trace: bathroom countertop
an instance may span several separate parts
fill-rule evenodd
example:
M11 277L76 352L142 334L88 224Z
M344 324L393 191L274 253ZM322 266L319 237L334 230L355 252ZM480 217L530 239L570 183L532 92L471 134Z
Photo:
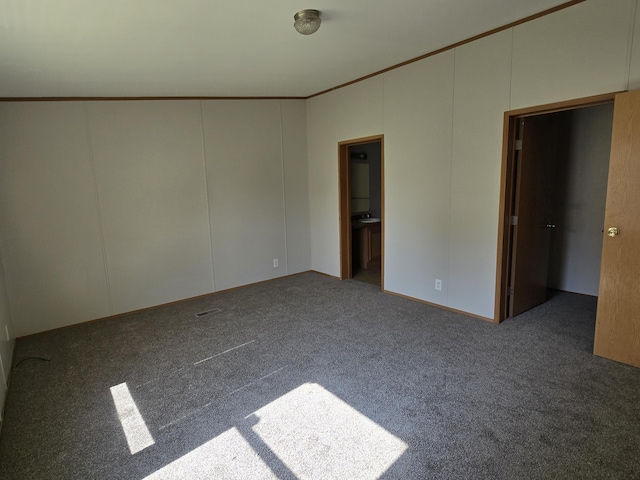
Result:
M382 223L380 221L376 222L362 222L358 220L356 220L351 222L352 224L352 228L354 229L358 229L369 226L374 226L379 225Z

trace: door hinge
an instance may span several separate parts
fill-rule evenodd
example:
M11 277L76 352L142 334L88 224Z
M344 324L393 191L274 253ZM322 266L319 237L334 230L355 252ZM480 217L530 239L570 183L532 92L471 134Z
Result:
M511 296L512 295L514 294L514 290L513 287L508 287L507 291L507 295Z
M515 150L518 151L522 150L523 142L521 139L515 141Z
M511 220L510 224L513 226L517 225L518 223L518 217L516 216L511 216Z

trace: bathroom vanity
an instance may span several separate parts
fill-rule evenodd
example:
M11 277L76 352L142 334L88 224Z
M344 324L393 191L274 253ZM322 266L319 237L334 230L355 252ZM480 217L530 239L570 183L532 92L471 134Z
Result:
M353 223L353 243L357 250L357 256L354 255L354 260L358 262L359 268L367 269L381 262L381 224L379 219L365 219Z

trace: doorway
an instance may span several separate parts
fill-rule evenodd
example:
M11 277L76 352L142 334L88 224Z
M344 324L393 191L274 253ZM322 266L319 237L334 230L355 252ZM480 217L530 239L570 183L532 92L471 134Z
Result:
M640 297L638 293L638 272L640 268L640 197L638 193L637 183L640 178L640 90L605 95L505 113L498 238L498 254L496 284L496 302L495 321L499 322L507 318L509 306L510 273L518 251L515 232L519 227L520 217L513 219L516 210L514 192L517 188L518 148L522 138L518 138L517 124L520 119L528 117L610 103L614 103L604 221L601 225L602 244L593 354L640 368L640 318L637 313L640 309Z
M609 143L598 154L601 160L585 159L571 125L586 117L590 107L600 108L600 115L612 117L612 106L615 95L611 94L546 106L505 113L505 135L501 184L501 196L495 321L499 322L545 302L550 288L597 296L598 288L607 179ZM601 129L600 136L606 139L611 137L612 120ZM590 192L597 183L596 192Z
M339 194L340 216L340 249L341 279L353 279L377 285L383 290L384 222L384 167L384 140L382 135L339 142Z

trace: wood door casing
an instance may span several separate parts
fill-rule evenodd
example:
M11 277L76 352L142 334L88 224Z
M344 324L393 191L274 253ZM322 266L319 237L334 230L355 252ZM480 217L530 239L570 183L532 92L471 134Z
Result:
M594 354L640 368L640 158L640 90L616 95L614 105L614 114L605 217L604 232L594 350ZM621 233L615 237L609 237L606 230L610 227L617 227Z
M515 188L514 170L515 156L514 147L516 140L516 126L520 119L544 114L567 111L593 106L613 103L615 96L618 92L604 94L514 110L505 112L504 117L502 159L500 178L500 196L497 246L495 298L494 323L500 323L508 317L509 310L508 306L509 302L508 287L510 286L511 256L513 244L513 234L510 223L511 216L514 215L513 197Z
M338 155L339 215L340 266L340 279L353 278L353 261L352 248L353 244L352 233L350 200L349 157L349 147L376 142L380 144L380 174L381 178L380 189L381 223L382 232L380 240L382 253L381 268L381 290L384 290L384 220L385 200L384 175L384 134L338 142Z

